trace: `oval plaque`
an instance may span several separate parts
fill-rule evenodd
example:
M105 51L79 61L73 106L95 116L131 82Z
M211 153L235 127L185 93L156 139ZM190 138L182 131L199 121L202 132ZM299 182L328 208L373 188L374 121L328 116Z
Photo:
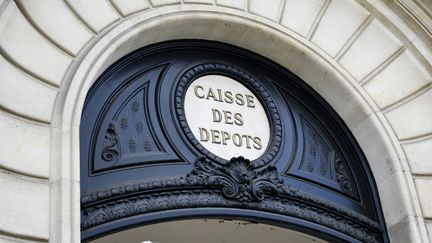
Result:
M186 120L193 134L202 146L215 155L228 160L233 157L244 156L251 160L255 160L264 154L270 141L270 123L265 111L259 99L246 87L234 79L220 75L206 75L198 78L191 83L186 92L184 103L184 108Z

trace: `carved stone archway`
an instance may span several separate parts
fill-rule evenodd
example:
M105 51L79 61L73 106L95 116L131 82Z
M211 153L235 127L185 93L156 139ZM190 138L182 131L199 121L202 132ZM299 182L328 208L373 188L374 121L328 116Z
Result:
M431 9L426 0L310 0L306 1L286 0L176 0L108 1L49 1L43 4L38 1L2 0L0 4L0 85L0 134L6 137L0 147L0 179L5 186L1 187L3 219L0 224L0 238L15 241L80 242L80 168L79 127L84 101L92 84L112 64L125 55L142 47L167 40L186 39L200 39L217 41L234 45L260 54L293 72L314 89L335 110L352 132L368 160L378 188L387 228L392 242L430 242L432 229L432 215L430 195L432 172L430 152L432 144L432 85Z
M224 41L254 51L269 58L292 71L313 87L323 98L329 102L354 133L368 159L377 182L379 192L383 195L390 193L392 197L385 196L381 198L390 236L394 240L401 240L400 227L410 231L403 235L404 239L417 239L424 238L426 233L422 217L412 216L419 215L419 205L416 195L410 172L404 171L399 163L403 163L405 169L407 161L382 111L377 112L372 100L345 69L324 52L317 49L314 45L292 33L265 20L255 21L253 15L243 13L238 17L239 11L225 9L223 15L209 7L193 6L186 7L180 11L174 7L159 8L157 14L153 11L136 15L106 31L108 33L95 41L73 66L65 77L68 92L59 95L54 121L60 126L53 129L54 148L61 144L63 150L53 153L53 158L59 158L62 162L62 170L55 173L52 178L61 178L60 182L73 188L70 194L59 187L55 187L55 206L53 213L56 220L66 217L71 217L71 221L62 221L66 228L71 227L71 234L61 231L54 237L77 237L79 233L79 202L79 169L75 162L79 160L79 127L84 100L91 85L107 67L124 55L140 47L161 41L173 39L192 38ZM238 35L239 28L249 37L245 39ZM210 33L216 22L222 28ZM308 70L302 68L309 65L314 69ZM192 24L197 28L184 28ZM358 111L355 116L349 111ZM66 203L69 198L72 204ZM345 98L348 102L340 102ZM280 55L282 49L284 54Z

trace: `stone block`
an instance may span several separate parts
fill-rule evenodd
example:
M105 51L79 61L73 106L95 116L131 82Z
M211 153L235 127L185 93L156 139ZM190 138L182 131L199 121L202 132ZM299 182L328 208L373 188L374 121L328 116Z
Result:
M432 243L432 220L425 220L425 223L429 239L429 241L431 241Z
M2 199L0 202L0 214L2 219L0 221L0 230L11 234L41 239L49 239L49 187L46 183L31 181L20 178L1 172L0 173L0 195L2 195Z
M296 0L286 0L285 6L281 21L282 25L305 37L306 37L308 33L319 13L325 2L325 0L304 0L300 1Z
M359 81L364 78L373 71L401 48L402 44L385 26L376 19L374 19L359 36L338 62L343 66Z
M0 45L4 52L17 63L32 73L44 79L48 82L59 87L64 74L72 61L71 58L55 47L48 41L35 29L31 25L24 17L14 3L8 5L3 13L0 17Z
M26 117L37 120L49 123L51 121L52 111L57 93L57 89L47 85L27 74L11 64L0 55L0 86L2 87L0 90L0 106L1 106L15 113L20 114Z
M279 10L282 6L281 7L282 1L280 0L268 0L264 1L260 0L249 0L249 11L262 17L267 18L271 20L276 21L278 20L279 12L280 14Z
M74 55L76 55L87 42L91 39L93 35L77 18L74 14L63 1L51 0L45 0L44 4L40 4L40 1L36 0L22 0L18 2L24 9L35 25L39 27L44 33L66 50Z
M0 235L0 242L3 243L35 243L41 243L41 241L34 240L30 240L26 239L25 240L17 238L18 237L13 237L4 235ZM44 239L42 242L46 242Z
M49 174L50 150L50 128L47 126L24 121L13 117L6 113L0 111L0 137L2 138L0 141L0 166L17 172L44 178L48 178Z
M86 0L66 0L68 3L79 15L94 31L98 32L120 18L119 14L115 10L109 1L103 0L94 0L90 1Z
M244 10L245 8L246 10L246 4L247 4L246 0L216 0L216 4L222 6L235 8Z
M150 7L147 1L139 0L112 0L113 3L113 5L114 3L121 13L121 14L125 16L131 14L147 9Z
M432 80L431 75L425 70L408 50L405 50L401 55L392 62L383 70L363 86L375 101L381 108L384 108L395 103L396 102L413 93L428 83Z
M355 1L335 0L330 3L323 16L311 40L312 42L321 47L321 48L332 56L336 56L336 55L348 41L364 21L368 17L369 13Z
M408 192L416 189L414 188L409 188L405 174L402 172L396 172L389 177L382 181L377 183L377 185L380 197L382 208L387 226L391 226L399 224L404 221L408 218L412 217L413 218L417 216L412 208L412 199L411 194ZM405 223L401 225L407 225Z
M181 3L180 0L150 0L153 6L159 6L168 5L175 4L179 4Z
M418 96L404 104L386 113L386 116L388 119L399 139L407 139L421 136L432 132L432 91L431 89L426 92Z
M379 184L386 180L396 172L403 171L397 155L393 148L392 142L386 133L378 116L374 114L369 116L364 120L355 128L352 131L356 139L363 151L368 161L377 184ZM391 187L391 184L387 184Z
M417 191L417 195L418 195L423 215L426 218L432 218L432 195L431 191L432 185L432 176L430 177L425 177L417 178L414 180Z
M408 159L412 173L415 174L432 174L432 158L431 154L432 150L432 138L427 139L414 142L403 144L403 148Z
M396 223L390 226L388 226L388 231L391 243L399 243L418 242L422 242L421 235L420 237L420 233L418 230L418 221L416 217L411 217L413 216L408 217L408 216L402 219Z
M362 122L370 115L374 113L374 111L371 107L359 93L356 89L351 89L349 94L342 98L339 103L333 106L334 109L337 113L344 121L348 128L353 129L355 128Z
M214 0L183 0L185 4L186 3L193 3L208 4L213 4L214 2Z

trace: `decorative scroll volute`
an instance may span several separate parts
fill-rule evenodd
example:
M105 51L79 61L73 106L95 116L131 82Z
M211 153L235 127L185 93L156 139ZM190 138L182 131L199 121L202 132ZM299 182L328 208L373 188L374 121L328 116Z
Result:
M106 133L105 136L104 144L102 152L102 158L106 161L112 161L115 156L119 156L120 152L118 141L118 136L114 125L111 123L108 128Z
M221 186L223 195L230 199L235 199L241 202L261 201L264 199L265 193L277 193L283 191L283 181L278 178L278 174L276 168L270 164L265 168L260 170L256 170L251 162L243 157L239 157L233 158L223 166L218 166L208 160L204 156L200 156L195 163L193 171L187 176L197 176L203 179L206 184L213 186Z

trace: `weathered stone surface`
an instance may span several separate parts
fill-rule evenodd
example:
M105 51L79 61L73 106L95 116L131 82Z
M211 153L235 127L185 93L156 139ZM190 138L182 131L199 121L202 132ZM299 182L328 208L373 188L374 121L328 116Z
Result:
M422 242L422 240L416 232L417 227L418 223L418 219L415 217L411 216L407 216L393 225L389 226L388 229L389 234L391 243L392 242L398 243L417 242Z
M420 95L393 110L389 111L386 115L395 131L399 139L406 139L421 136L432 132L432 90L428 90L427 92Z
M403 148L410 164L410 167L413 174L420 174L425 175L427 174L432 175L432 158L431 154L432 148L432 137L427 139L409 143L403 144Z
M428 233L430 242L431 240L432 242L432 221L430 220L426 220L426 226Z
M32 119L49 123L51 121L52 111L54 106L54 102L57 94L57 89L47 85L27 74L0 56L0 105L6 109Z
M95 31L98 32L110 24L119 19L120 16L118 14L112 6L110 6L111 2L103 0L94 0L90 1L84 0L67 0L68 3L81 18Z
M431 190L432 186L432 177L428 177L430 178L419 178L415 179L415 183L418 193L422 210L424 217L428 218L432 218L432 194L430 190Z
M246 0L216 0L216 4L223 6L236 8L241 9L245 9L247 4Z
M386 200L385 204L382 205L382 207L387 209L384 212L385 220L388 225L393 225L405 221L407 217L413 217L418 216L410 210L412 197L411 196L406 189L406 185L405 181L407 180L406 175L402 172L396 172L382 182L378 182L379 193L381 198L386 197L393 199L391 200Z
M332 56L336 55L348 41L364 21L368 17L369 13L355 1L336 0L331 2L325 12L311 40L311 41L319 46Z
M402 43L381 23L378 20L374 19L363 32L342 57L339 62L343 66L359 81L364 78L380 65L388 58L395 53L398 49L402 47Z
M306 37L325 2L325 0L304 0L300 1L296 0L286 0L285 6L281 21L282 25L305 37Z
M62 80L63 76L72 60L71 58L55 47L48 41L35 29L29 23L20 12L15 4L12 3L8 5L3 13L0 17L0 46L8 56L21 66L30 72L45 79L48 82L56 86L59 86Z
M49 174L50 142L50 128L46 125L42 125L22 120L0 111L0 137L2 138L0 141L0 167L12 170L17 172L44 178L48 178Z
M251 12L263 17L266 18L276 21L278 18L279 14L279 10L281 7L282 1L280 0L268 0L264 1L258 0L249 0L249 9Z
M379 186L382 182L386 181L397 172L402 170L397 153L394 151L392 141L382 129L380 119L377 115L370 115L356 127L352 131L356 139L363 151L371 167L372 172L374 175L376 182ZM377 187L383 189L387 186L395 186L388 182L387 185ZM392 215L393 210L389 210L387 214ZM407 186L400 182L401 186ZM383 203L388 200L383 199ZM394 187L393 190L397 190Z
M363 86L366 90L381 108L387 107L404 98L410 95L431 82L432 78L430 74L414 57L410 51L406 50L404 52L373 78Z
M37 0L23 0L19 1L22 6L35 25L37 26L48 36L71 54L76 55L81 49L90 39L93 35L76 17L63 1L51 0L46 0L43 5Z
M215 2L212 0L183 0L185 4L186 3L195 3L208 4L212 4Z
M173 4L179 4L180 2L180 0L150 0L153 5L155 6L159 6Z
M135 0L113 0L113 5L114 3L123 15L127 15L140 11L147 9L150 7L148 2L147 1Z
M42 239L49 239L49 185L41 182L30 181L8 174L4 172L0 172L0 194L2 195L2 199L0 203L0 213L2 220L0 220L0 230L13 234Z

